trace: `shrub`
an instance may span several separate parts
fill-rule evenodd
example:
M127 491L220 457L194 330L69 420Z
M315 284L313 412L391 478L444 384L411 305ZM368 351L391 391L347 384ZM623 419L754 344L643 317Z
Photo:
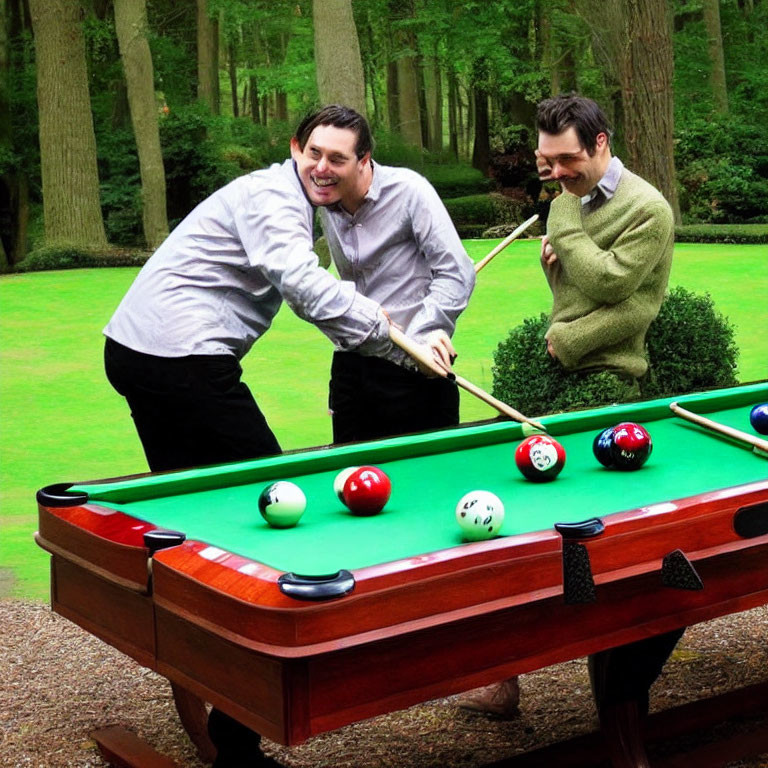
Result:
M433 185L441 199L446 200L471 195L486 193L492 188L493 182L478 170L470 166L453 164L445 165L426 164L422 169L417 168Z
M650 327L646 339L650 371L643 384L643 395L649 397L663 397L694 391L735 385L738 351L734 338L734 330L728 319L717 311L709 294L697 295L678 285L671 290L663 303L659 314Z
M768 224L699 224L679 226L675 228L675 242L736 243L740 244L751 243L768 243Z
M549 326L549 317L543 313L539 316L525 319L522 324L513 329L507 338L500 343L494 353L492 395L530 416L627 401L636 393L633 387L622 382L614 376L605 372L591 373L569 373L556 361L551 358L546 350L545 334Z
M658 316L647 333L648 374L641 383L641 396L646 399L671 396L693 391L734 385L738 352L730 323L716 311L710 295L698 296L677 286L667 295ZM492 367L494 396L529 415L552 413L637 399L637 389L606 372L592 373L568 372L547 354L545 334L549 326L548 315L524 319L496 348Z
M484 233L487 229L486 225L482 224L466 224L456 223L455 226L459 237L463 239L481 239L486 237Z
M112 248L91 249L81 246L61 243L54 245L49 245L31 251L21 263L17 265L18 271L23 272L101 267L132 266L140 266L144 264L150 254L146 252L131 251Z
M699 118L681 122L676 133L675 160L681 192L680 199L681 208L686 220L719 223L729 223L753 221L768 214L768 153L764 136L764 126L760 123L741 120L730 115L721 117Z
M480 232L487 228L495 225L521 221L523 206L519 201L497 194L490 194L486 195L474 195L445 200L445 206L458 230L460 225L475 225L481 227Z

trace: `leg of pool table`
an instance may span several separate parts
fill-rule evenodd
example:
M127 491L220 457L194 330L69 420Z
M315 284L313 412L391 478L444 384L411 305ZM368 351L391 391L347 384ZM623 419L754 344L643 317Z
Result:
M208 763L212 763L216 757L217 750L210 738L207 731L208 710L204 701L185 688L171 681L171 686L177 711L182 724L197 750L201 760Z

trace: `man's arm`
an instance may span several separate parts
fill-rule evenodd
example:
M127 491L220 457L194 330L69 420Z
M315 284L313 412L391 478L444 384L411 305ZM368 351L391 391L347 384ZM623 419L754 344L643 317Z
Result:
M546 338L556 357L566 369L570 370L576 367L580 360L592 352L615 345L646 330L658 313L660 307L648 302L647 297L641 299L636 293L617 304L604 305L585 315L568 322L554 322L547 331Z
M312 249L312 227L308 204L291 190L257 189L251 191L234 213L235 224L251 265L261 272L298 316L314 324L340 349L364 348L371 354L384 355L393 348L388 333L389 323L380 306L356 291L353 283L338 280L321 267Z
M562 265L569 277L587 297L601 304L615 304L626 299L642 284L661 258L674 226L670 207L662 200L648 205L640 211L636 221L616 239L610 250L601 250L583 230L581 199L570 193L564 191L551 205L548 221L548 237Z

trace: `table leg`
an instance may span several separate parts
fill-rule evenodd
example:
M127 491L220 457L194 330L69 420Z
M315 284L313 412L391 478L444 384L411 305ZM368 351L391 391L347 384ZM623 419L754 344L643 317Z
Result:
M208 716L208 710L204 701L185 688L171 681L171 686L175 704L181 722L191 740L197 749L200 759L205 762L212 763L216 756L217 751L208 734L207 724Z

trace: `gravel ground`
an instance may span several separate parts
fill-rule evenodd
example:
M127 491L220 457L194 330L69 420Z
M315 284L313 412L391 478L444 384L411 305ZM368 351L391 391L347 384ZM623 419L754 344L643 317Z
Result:
M168 683L51 611L43 604L0 599L0 765L15 768L20 766L98 768L105 765L88 733L93 729L116 725L126 726L181 766L203 768L179 723ZM444 699L344 728L289 749L267 742L264 749L290 768L470 768L595 729L596 717L590 694L585 660L580 659L525 675L521 680L521 717L506 722L459 710L452 699ZM652 710L658 710L767 679L768 671L768 606L689 628L652 692ZM768 755L731 764L731 768L768 768Z

